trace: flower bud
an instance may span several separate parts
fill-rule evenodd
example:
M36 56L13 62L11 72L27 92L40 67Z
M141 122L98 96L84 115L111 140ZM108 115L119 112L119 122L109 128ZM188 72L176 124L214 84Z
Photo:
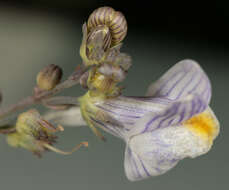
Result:
M111 35L109 30L107 26L97 26L88 32L86 24L84 24L82 30L83 28L83 38L80 49L80 53L81 57L83 60L83 64L86 66L99 64L104 57L105 57L106 51L110 48L111 42Z
M37 76L37 83L38 87L42 90L50 90L54 88L55 88L56 85L59 84L60 81L62 77L62 70L59 66L52 64L51 64L47 66L40 71Z
M86 55L87 57L90 61L100 62L105 53L105 52L110 46L111 42L111 38L109 30L106 26L97 26L87 35L86 48Z

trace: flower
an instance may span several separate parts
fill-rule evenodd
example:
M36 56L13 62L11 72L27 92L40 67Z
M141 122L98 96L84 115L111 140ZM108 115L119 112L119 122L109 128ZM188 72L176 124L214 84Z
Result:
M33 109L32 110L19 114L16 124L15 131L7 135L7 140L8 144L14 147L19 147L24 148L32 152L36 155L40 157L44 151L50 150L55 152L58 153L66 155L70 154L78 149L83 145L84 146L88 146L87 142L82 142L74 148L73 148L71 152L65 152L56 148L52 146L56 141L57 137L53 134L54 132L63 131L63 128L59 125L56 129L53 125L42 118L37 110Z
M111 134L124 140L126 144L124 167L128 180L135 181L163 174L171 169L181 160L187 157L194 158L206 153L210 150L214 140L217 136L219 132L219 123L214 113L209 106L211 95L211 85L207 76L198 63L192 60L184 60L179 62L168 71L157 81L150 86L145 97L130 97L120 96L112 98L106 98L97 96L93 97L88 94L80 99L82 116L91 128L99 127Z
M120 97L114 100L107 101L97 106L109 113L117 120L121 120L124 125L123 129L111 127L102 123L107 130L111 131L125 140L127 144L125 154L125 171L128 179L132 181L139 180L152 176L156 176L166 172L175 166L178 162L186 157L194 158L208 152L212 145L213 141L219 133L219 124L213 112L209 106L211 95L211 86L208 77L197 63L191 60L185 60L178 63L166 73L156 82L150 86L147 93L148 97Z

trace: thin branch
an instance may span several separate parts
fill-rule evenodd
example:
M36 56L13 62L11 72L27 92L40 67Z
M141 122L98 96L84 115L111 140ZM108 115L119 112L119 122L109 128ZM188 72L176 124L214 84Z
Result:
M8 125L4 125L6 126L1 126L0 129L0 134L7 134L14 133L16 130L16 128L12 126Z
M85 73L88 69L89 68L81 67L77 67L76 71L66 80L58 85L53 89L49 91L43 91L39 93L32 96L29 96L23 99L17 103L10 106L4 109L0 109L0 121L4 119L5 119L5 117L14 113L29 106L36 104L42 103L43 100L47 98L49 98L63 90L67 88L69 88L79 83L79 80L83 73Z

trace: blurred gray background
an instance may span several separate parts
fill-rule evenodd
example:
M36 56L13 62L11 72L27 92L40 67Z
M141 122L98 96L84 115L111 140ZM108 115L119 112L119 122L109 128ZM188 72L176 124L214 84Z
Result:
M0 136L0 190L7 190L39 190L43 189L58 190L67 189L92 190L99 190L122 189L126 190L149 189L162 190L166 189L187 190L199 189L204 190L229 189L229 153L228 149L229 137L228 99L229 95L229 48L227 28L229 16L225 8L226 4L220 3L208 6L194 3L180 5L177 1L172 5L167 4L150 6L146 4L138 5L134 3L130 6L119 4L115 1L110 1L106 3L86 0L82 1L49 1L0 1L0 87L4 96L4 101L2 106L6 106L17 101L23 97L30 94L35 83L35 78L38 71L48 64L59 64L64 70L64 74L66 78L81 61L78 51L81 41L81 26L95 8L104 5L109 5L123 12L126 16L129 26L128 36L125 40L123 51L127 52L133 57L133 65L124 83L126 87L124 94L129 95L144 95L148 85L156 79L175 63L185 58L197 60L208 74L213 86L213 95L211 105L221 124L221 132L210 152L205 155L195 159L186 159L182 161L172 170L164 175L138 182L129 182L125 176L123 164L125 144L111 135L104 133L107 139L106 143L102 142L92 134L89 128L85 127L79 128L66 128L56 146L63 149L68 149L83 140L89 140L89 148L81 150L69 156L62 156L51 152L44 154L43 159L38 159L29 152L24 150L11 148L6 144L4 135ZM81 87L77 86L65 92L66 95L79 96L85 92Z

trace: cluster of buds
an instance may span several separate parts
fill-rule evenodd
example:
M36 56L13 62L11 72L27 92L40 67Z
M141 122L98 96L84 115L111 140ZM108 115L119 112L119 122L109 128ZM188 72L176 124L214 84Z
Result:
M116 84L124 80L128 70L131 65L131 60L129 55L120 52L121 44L127 33L127 24L126 20L124 16L121 12L117 11L110 7L102 7L95 10L90 16L87 23L83 24L83 39L82 44L80 50L80 54L83 60L84 66L93 66L90 70L82 76L80 82L82 86L88 88L91 92L96 94L100 93L105 94L109 97L115 97L121 93L121 87L117 87Z
M81 76L80 82L81 86L85 87L89 90L86 94L78 99L80 106L82 116L94 133L103 140L106 140L97 129L98 124L96 122L97 119L108 123L114 126L122 127L122 124L118 121L102 111L98 110L95 105L109 99L114 99L120 95L121 95L123 87L117 85L125 79L127 72L131 65L131 59L129 55L120 52L123 40L127 33L127 23L125 17L121 12L117 11L110 7L101 7L92 12L87 22L83 26L83 38L80 50L80 54L84 65L90 69Z
M52 146L56 141L57 137L54 133L59 131L63 131L63 127L59 126L55 127L50 123L43 119L39 113L35 110L34 109L23 113L19 115L16 124L15 131L7 135L7 140L8 144L14 147L19 147L24 148L32 152L36 155L40 157L43 152L47 150L49 150L62 154L70 154L77 149L82 145L87 146L87 142L83 142L78 145L70 152L65 152L58 149Z

